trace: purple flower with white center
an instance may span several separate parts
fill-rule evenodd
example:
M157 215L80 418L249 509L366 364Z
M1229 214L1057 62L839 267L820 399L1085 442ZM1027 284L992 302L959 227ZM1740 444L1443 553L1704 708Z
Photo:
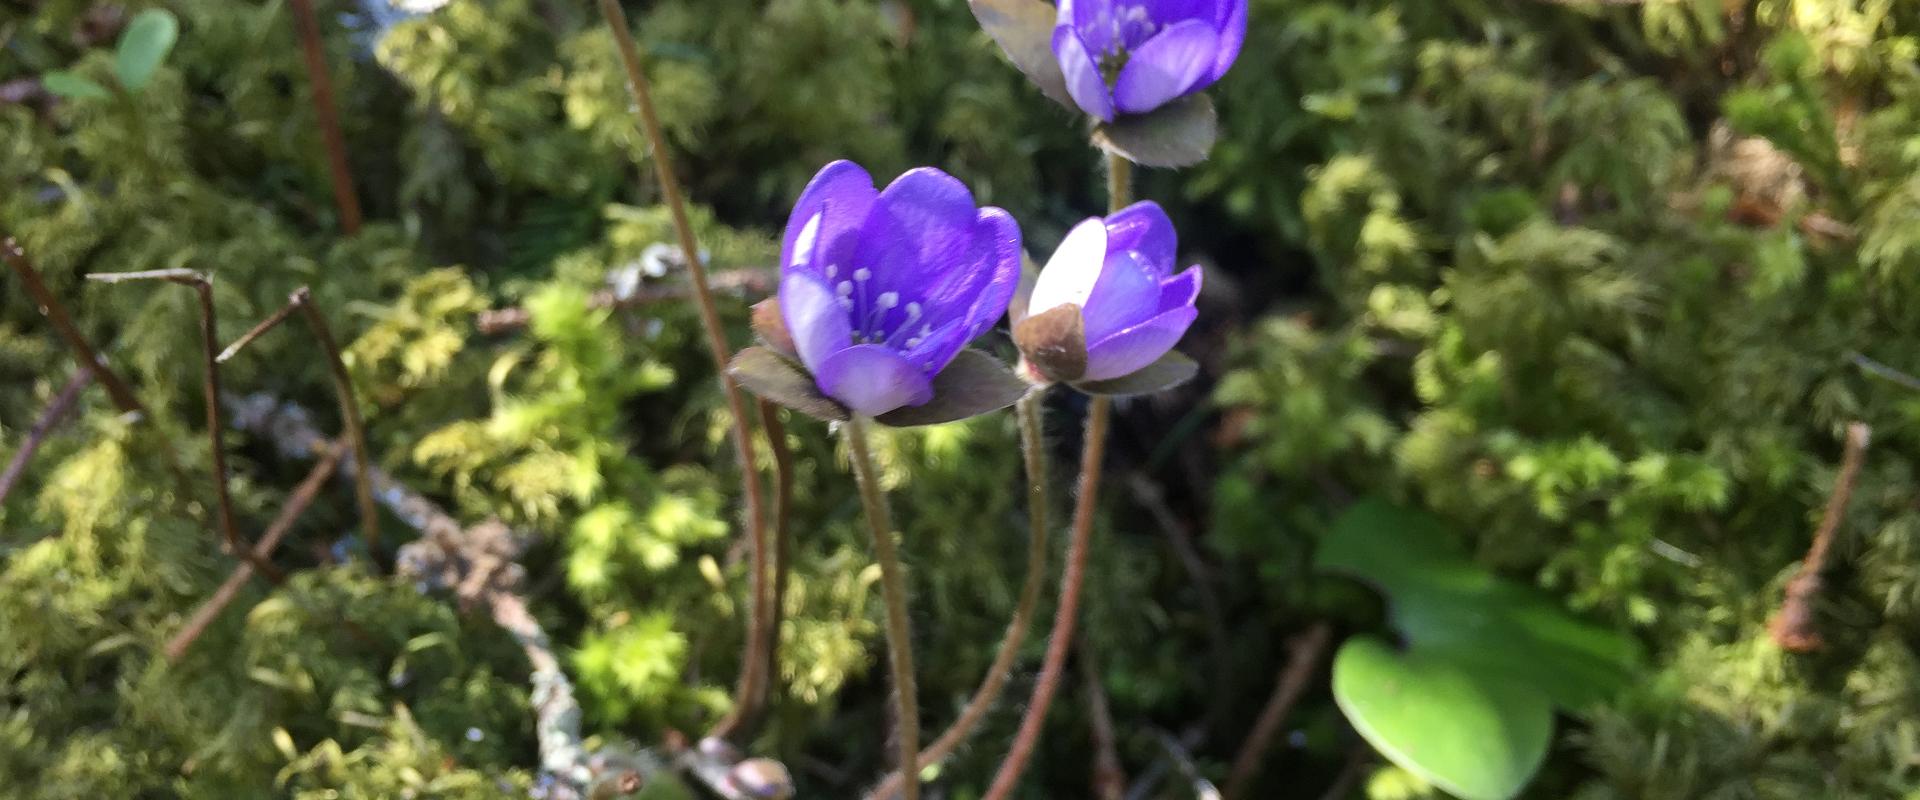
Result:
M1237 58L1246 35L1248 0L1060 0L1051 46L1064 76L1067 90L1078 107L1103 121L1112 122L1116 116L1148 113L1176 99L1203 90L1219 80Z
M821 394L858 415L879 416L898 409L925 405L935 398L935 380L970 342L988 330L1003 314L1016 287L1021 265L1021 235L1016 221L1001 208L977 208L969 190L956 179L934 168L912 169L878 192L868 172L850 161L829 163L815 176L796 203L784 234L778 304L793 350Z
M1107 381L1135 374L1165 357L1198 316L1195 305L1202 282L1198 265L1173 275L1178 238L1169 217L1155 202L1139 202L1104 218L1089 218L1072 229L1040 273L1030 295L1026 315L1014 331L1031 365L1046 379L1075 382Z

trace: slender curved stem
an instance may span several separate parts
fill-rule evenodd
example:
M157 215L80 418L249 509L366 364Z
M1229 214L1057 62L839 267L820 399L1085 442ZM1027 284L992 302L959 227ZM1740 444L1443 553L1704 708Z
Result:
M857 415L843 426L851 454L851 459L882 575L881 581L886 608L887 635L897 712L897 739L901 769L910 769L916 765L919 748L919 721L905 581L893 537L894 526L869 448L867 431L870 421ZM919 777L916 770L904 783L902 796L907 800L919 800Z
M326 153L331 184L343 231L350 236L356 234L362 225L362 213L352 179L345 143L334 98L332 80L328 71L318 18L312 0L292 0L290 6L311 86L311 98Z
M1016 406L1028 484L1030 526L1027 574L1011 618L998 650L980 686L952 724L920 753L917 765L920 770L944 760L963 744L1001 695L1026 636L1045 576L1049 521L1046 463L1041 410L1046 392L1044 388L1037 388L1024 395ZM897 771L888 776L869 796L869 800L889 800L899 792L904 773Z
M366 440L364 425L350 377L346 370L338 343L325 317L311 302L311 291L306 287L302 287L290 297L290 303L298 307L326 356L326 362L336 393L348 439L351 443L353 459L362 464L370 464L371 455ZM377 566L380 562L379 518L366 468L353 471L356 496L363 532L372 562Z
M671 163L670 151L651 98L650 86L626 17L617 0L599 0L599 8L614 38L625 69L644 135L650 144L655 172L688 268L707 343L729 407L732 423L732 437L742 476L751 565L749 616L742 676L736 688L736 707L752 704L770 670L763 664L770 656L759 646L767 621L759 617L768 606L766 598L772 590L769 572L769 543L762 495L744 394L726 370L730 353L695 235L690 222L682 189ZM738 732L733 725L727 724L715 730L714 735L729 736Z
M1080 596L1090 547L1111 412L1110 398L1095 395L1090 402L1078 490L1062 583L1062 590L1041 671L1016 736L983 800L1006 800L1016 787L1037 744L1045 719L1063 676L1066 659L1074 641ZM1118 211L1130 203L1132 195L1132 163L1117 154L1106 153L1109 210Z

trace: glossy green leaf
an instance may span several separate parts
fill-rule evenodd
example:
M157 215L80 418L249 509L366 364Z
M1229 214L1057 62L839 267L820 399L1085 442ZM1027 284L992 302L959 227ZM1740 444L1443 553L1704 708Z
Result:
M933 379L934 398L924 405L903 407L875 417L876 422L893 427L907 427L951 422L1009 407L1033 387L1018 378L997 359L979 350L965 349Z
M1136 372L1116 378L1098 381L1084 381L1073 384L1075 388L1087 394L1113 396L1127 396L1153 393L1175 387L1193 378L1198 372L1199 366L1194 360L1176 351L1170 351L1159 359Z
M1505 800L1518 794L1541 765L1551 740L1553 724L1551 702L1538 691L1435 654L1416 651L1402 653L1373 637L1358 637L1343 644L1332 666L1332 690L1337 704L1364 738L1391 761L1464 800Z
M74 73L63 71L47 72L41 76L42 86L50 93L70 99L97 99L109 97L111 93L96 82Z
M1100 125L1094 131L1095 144L1144 167L1182 167L1194 165L1206 160L1218 135L1216 112L1210 99L1205 94L1196 94L1171 103L1146 114L1120 117L1113 122Z
M139 91L146 86L176 43L178 35L178 23L173 14L163 9L153 8L138 13L129 23L120 37L115 55L115 71L121 85L130 91Z
M1353 506L1337 521L1315 556L1321 570L1347 574L1373 585L1386 596L1393 625L1419 652L1443 654L1487 673L1537 688L1567 711L1582 711L1622 690L1639 667L1639 651L1632 640L1619 633L1579 620L1533 589L1499 578L1473 562L1452 545L1452 537L1433 516L1369 499Z

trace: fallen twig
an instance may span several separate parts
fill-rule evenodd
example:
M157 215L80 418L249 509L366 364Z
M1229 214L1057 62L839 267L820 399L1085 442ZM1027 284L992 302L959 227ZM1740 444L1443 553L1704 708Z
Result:
M61 424L73 407L82 391L93 379L93 373L84 368L75 371L65 386L53 399L36 422L29 430L24 441L14 453L4 471L0 473L0 506L4 503L34 455L54 428Z
M1822 588L1824 572L1831 554L1831 549L1859 475L1871 437L1871 430L1865 423L1855 422L1848 426L1842 462L1814 539L1797 575L1789 582L1781 608L1769 625L1769 630L1775 642L1785 650L1804 653L1819 650L1825 641L1817 629L1814 602Z
M278 515L268 527L254 549L258 560L266 561L293 527L301 515L318 497L327 480L333 476L349 446L343 440L330 447L288 498ZM242 562L235 567L227 579L201 606L164 648L163 653L169 661L178 662L192 645L232 602L256 572L251 562Z
M1228 800L1236 800L1245 796L1262 763L1262 759L1292 708L1303 694L1331 639L1331 625L1322 621L1292 640L1288 662L1281 671L1272 694L1235 759L1224 796Z
M673 284L642 287L630 293L622 294L610 289L600 290L590 296L588 304L591 309L624 309L662 302L686 300L694 296L696 290L692 285ZM771 294L776 281L774 273L759 269L736 269L712 274L709 279L709 287L716 292L735 292L753 296ZM532 320L532 313L522 306L482 311L475 320L476 331L484 335L501 335L525 328Z
M657 771L672 766L723 800L779 800L792 794L788 777L786 794L780 794L777 778L785 776L785 767L765 759L742 759L730 749L697 748L671 752L669 759L645 750L636 757L612 757L613 748L597 754L586 749L581 732L581 711L550 641L519 591L525 570L516 562L525 541L496 519L466 529L442 508L371 463L341 459L341 471L364 470L379 502L422 536L399 549L396 570L430 588L451 589L464 609L486 608L493 619L517 641L532 666L533 701L542 775L550 779L547 800L585 800L602 786L630 793L654 778ZM303 408L263 395L227 398L235 427L269 440L285 458L309 458L328 445Z
M265 559L257 556L253 548L240 538L229 490L221 404L222 393L216 352L218 345L211 281L203 274L187 269L160 270L86 275L88 279L110 284L146 280L170 282L195 288L200 312L200 327L203 350L203 383L211 465L215 477L216 517L225 550L236 557L251 562L260 573L276 583L284 581L284 574Z
M0 236L0 259L4 259L25 285L32 299L72 350L83 368L89 370L107 391L120 412L145 415L146 409L120 377L110 369L74 324L66 309L49 290L14 238Z

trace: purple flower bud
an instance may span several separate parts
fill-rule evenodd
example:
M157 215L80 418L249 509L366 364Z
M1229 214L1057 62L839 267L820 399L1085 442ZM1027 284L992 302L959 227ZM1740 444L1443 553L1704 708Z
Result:
M1107 217L1087 219L1072 229L1037 277L1027 310L1027 319L1037 318L1065 305L1078 308L1081 324L1075 333L1085 349L1085 370L1078 375L1053 375L1057 380L1104 381L1133 374L1164 356L1176 344L1197 316L1195 305L1202 281L1198 265L1173 275L1178 241L1171 221L1158 205L1149 201L1134 204ZM1067 360L1078 370L1077 353Z
M798 355L821 393L859 414L877 416L902 407L924 405L934 398L933 380L967 344L989 329L1006 309L1017 284L1021 263L1021 235L1015 220L1001 208L977 208L969 190L956 179L934 168L912 169L878 192L868 172L850 161L829 163L814 177L793 208L783 239L779 308Z
M1111 123L1117 115L1144 114L1180 97L1203 90L1221 78L1238 56L1246 34L1248 0L1060 0L1051 46L1064 74L1069 95L1085 112Z

